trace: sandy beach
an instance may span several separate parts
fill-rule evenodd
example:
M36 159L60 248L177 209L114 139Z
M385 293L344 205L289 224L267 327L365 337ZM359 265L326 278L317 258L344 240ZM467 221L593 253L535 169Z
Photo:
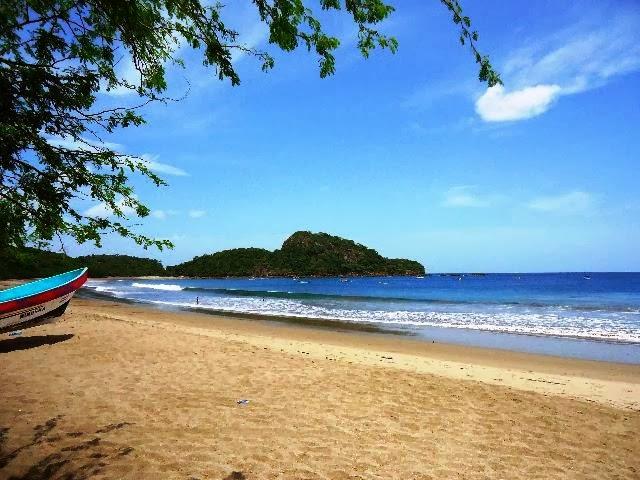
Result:
M60 321L25 331L21 337L0 337L0 369L3 381L0 402L0 478L124 478L241 479L296 478L312 479L561 478L638 478L640 474L640 366L595 362L423 342L398 336L361 332L346 332L208 315L155 310L137 305L76 298Z

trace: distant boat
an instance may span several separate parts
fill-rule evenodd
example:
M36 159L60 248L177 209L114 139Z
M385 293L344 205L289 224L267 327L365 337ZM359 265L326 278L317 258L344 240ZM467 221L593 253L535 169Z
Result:
M583 278L587 280L591 280L591 276L587 275L584 275Z
M348 278L340 278L340 282L347 283L350 281Z
M82 268L58 275L38 280L0 291L0 334L46 323L63 314L75 292L85 283L88 277L87 268Z
M423 279L426 277L422 276L417 276L414 278L419 279Z

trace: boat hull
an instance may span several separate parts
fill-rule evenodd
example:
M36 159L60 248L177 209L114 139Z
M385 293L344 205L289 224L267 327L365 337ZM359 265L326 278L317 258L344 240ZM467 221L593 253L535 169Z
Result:
M37 305L31 306L0 316L0 333L6 333L12 331L24 329L52 322L58 317L64 313L68 304L75 292L71 292L63 296Z
M0 303L0 333L4 333L22 329L50 322L64 313L69 302L75 293L87 280L87 269L82 269L17 287L3 292L7 297L9 291L12 298ZM38 291L38 286L44 282L50 282L54 281L53 285ZM74 277L65 281L70 274ZM27 295L19 295L25 291ZM58 281L61 276L62 280Z

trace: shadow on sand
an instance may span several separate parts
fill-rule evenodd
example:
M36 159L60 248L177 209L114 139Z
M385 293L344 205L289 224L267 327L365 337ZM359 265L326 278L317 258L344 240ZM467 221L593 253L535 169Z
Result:
M75 335L72 334L65 334L61 335L52 335L30 336L13 338L0 341L0 353L9 353L13 351L29 349L47 345L51 345L69 340Z
M31 441L19 447L9 451L5 448L6 440L10 429L0 427L0 478L8 478L12 480L49 480L55 478L63 478L67 480L82 480L87 479L100 473L112 463L119 461L135 450L128 446L122 446L102 438L104 434L132 425L128 422L107 425L92 432L60 432L59 423L64 418L61 414L41 424L34 427ZM23 450L28 457L32 457L35 463L24 465L22 474L9 476L5 470ZM46 443L48 450L53 452L37 461L35 453L41 449Z
M223 479L224 480L247 480L247 477L241 472L237 471L233 471L232 473Z
M55 479L74 480L88 480L99 474L107 478L117 478L110 469L119 463L121 468L131 462L130 454L134 453L134 448L118 441L116 432L135 424L125 421L105 425L99 428L86 431L69 431L60 426L64 419L64 415L58 415L32 428L30 437L24 438L22 445L8 449L8 439L11 429L0 425L0 478L11 480L51 480ZM221 480L248 480L246 475L240 471L233 471ZM189 479L200 480L200 476L188 477ZM44 445L49 454L44 456Z

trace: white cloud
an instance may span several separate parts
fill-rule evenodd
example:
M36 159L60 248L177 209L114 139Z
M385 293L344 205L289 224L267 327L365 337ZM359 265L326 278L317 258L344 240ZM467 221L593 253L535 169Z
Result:
M174 216L179 214L180 212L176 210L169 209L169 210L158 209L150 211L150 216L157 219L164 220L170 216Z
M190 210L188 213L189 217L194 218L200 218L206 215L206 211L202 210Z
M84 212L83 215L88 217L97 218L99 217L104 218L112 217L116 214L114 212L106 203L102 202L98 204L91 207ZM125 204L124 199L119 200L115 203L125 216L129 216L135 213L135 210L131 207Z
M581 24L536 42L532 42L525 47L514 52L507 61L503 72L518 84L556 83L561 85L565 94L577 93L600 86L611 77L628 73L640 69L640 47L637 43L637 31L640 27L640 15L636 12L626 12L611 15L605 20L600 18L590 25Z
M54 136L46 139L50 145L56 146L73 150L83 150L93 152L101 151L105 149L114 150L118 150L122 148L122 145L110 142L100 142L81 137L77 140L75 140L69 136L64 136L60 137Z
M445 197L442 203L443 206L448 207L471 207L475 208L482 207L487 207L494 203L496 196L482 196L474 193L475 187L471 186L456 186L451 188L445 193Z
M476 112L486 121L494 122L520 120L540 115L549 109L558 98L565 95L573 95L603 86L614 77L640 70L640 46L636 32L640 29L640 15L637 10L624 11L620 9L616 12L606 12L604 19L601 13L591 13L591 20L583 20L571 27L543 38L526 41L526 46L513 52L499 70L511 91L507 92L502 86L492 87L476 100Z
M137 87L140 83L141 77L140 73L136 68L134 63L131 57L128 54L125 59L121 61L121 65L117 69L116 73L119 79L124 81L129 84ZM124 96L133 94L137 94L135 90L122 85L117 86L109 90L106 90L106 85L101 89L106 95L115 96Z
M476 111L484 121L495 122L510 121L530 118L545 112L553 103L560 93L561 89L558 85L538 85L507 93L502 85L497 85L488 89L476 102Z
M574 191L569 193L552 196L546 196L535 198L526 205L531 209L544 212L552 212L566 214L583 213L591 210L594 204L593 196L587 192L579 191Z
M168 175L181 176L189 176L189 174L183 170L177 167L164 163L159 162L156 160L160 157L158 155L144 154L139 156L145 164L149 169L159 173L163 173Z
M103 151L106 149L112 150L117 153L124 149L123 145L110 142L100 142L91 140L81 137L77 140L67 136L65 137L51 137L47 138L47 142L51 145L58 146L64 148L94 152ZM160 173L177 176L190 176L187 172L175 166L157 161L160 156L146 153L136 157L129 157L133 160L137 160L141 161L151 170Z
M248 33L239 35L237 44L242 45L243 49L231 49L231 62L234 64L241 60L247 53L244 49L248 49L250 50L255 48L266 40L269 32L266 24L258 19L257 18L254 22L247 26L242 30Z

